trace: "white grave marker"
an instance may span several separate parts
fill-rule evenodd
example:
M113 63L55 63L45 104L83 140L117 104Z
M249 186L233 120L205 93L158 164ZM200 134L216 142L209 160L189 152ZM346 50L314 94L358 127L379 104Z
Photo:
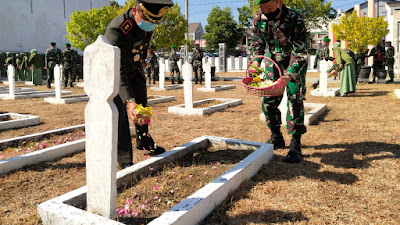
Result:
M321 60L320 63L320 85L320 92L323 93L327 93L328 89L328 76L327 71L329 68L329 66L328 61L325 60Z
M120 76L120 51L118 47L110 45L105 37L101 35L97 38L96 42L86 47L84 53L84 76L85 84L84 89L90 100L85 109L86 154L87 188L87 211L98 214L111 219L115 214L117 192L116 179L117 155L118 129L118 111L113 101L114 97L118 94L119 90Z
M61 84L62 74L62 70L60 66L60 65L57 64L54 68L54 77L55 93L55 98L57 99L61 99Z
M159 67L159 89L164 89L165 81L165 71L166 65L161 61L160 60Z
M211 64L209 63L207 63L203 65L203 69L205 73L205 86L207 89L211 89Z
M15 69L13 65L9 65L8 68L8 72L9 88L9 96L12 98L16 97L15 96Z
M287 105L288 101L287 93L287 89L285 87L285 91L284 91L282 100L279 106L278 107L281 113L281 116L282 124L286 124L286 119L288 107Z
M193 70L192 65L187 62L185 62L182 67L183 76L184 80L184 96L185 108L190 109L194 108L193 107L193 85L192 78Z

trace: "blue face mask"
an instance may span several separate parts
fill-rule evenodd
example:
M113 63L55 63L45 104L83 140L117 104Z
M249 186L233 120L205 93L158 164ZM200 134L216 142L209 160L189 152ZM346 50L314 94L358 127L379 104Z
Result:
M144 20L142 19L141 19L139 24L138 25L141 29L147 32L149 32L153 30L154 30L157 25L157 24L152 23Z

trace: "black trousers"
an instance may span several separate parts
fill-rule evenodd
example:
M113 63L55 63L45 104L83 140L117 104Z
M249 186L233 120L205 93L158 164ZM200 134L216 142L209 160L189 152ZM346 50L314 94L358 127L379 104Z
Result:
M113 100L116 105L118 109L119 114L118 121L118 155L117 159L119 164L128 163L133 162L132 144L131 139L129 121L127 112L126 107L126 102L121 99L120 95L117 95ZM133 92L136 104L142 104L144 107L147 106L147 93L146 80L144 74L143 69L139 69L137 70L130 70L126 72L129 84Z

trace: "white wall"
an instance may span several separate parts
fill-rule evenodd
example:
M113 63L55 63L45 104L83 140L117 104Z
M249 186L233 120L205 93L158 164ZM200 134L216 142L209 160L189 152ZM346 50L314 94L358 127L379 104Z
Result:
M393 40L393 29L394 29L392 9L386 3L385 9L386 7L386 22L387 20L389 27L388 25L389 33L386 35L385 40L386 41L391 41L392 43L392 45L394 45Z
M69 41L63 37L67 35L66 28L66 23L73 12L77 10L88 10L92 8L99 8L105 5L109 5L109 0L11 0L1 0L0 15L0 25L1 29L0 36L0 52L12 52L17 53L37 49L39 53L44 53L49 46L50 41L56 42L59 49L64 49L64 44Z

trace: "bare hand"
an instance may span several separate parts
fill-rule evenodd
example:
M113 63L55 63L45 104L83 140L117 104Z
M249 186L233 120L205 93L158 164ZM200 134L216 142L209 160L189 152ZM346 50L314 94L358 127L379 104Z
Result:
M253 63L251 63L257 67L260 67L260 63L257 61L253 61Z
M282 76L282 78L285 82L286 83L290 82L292 78L290 76L284 75L286 76Z
M128 118L129 118L134 121L137 120L137 115L136 108L137 104L134 102L127 102L126 105L127 106L127 110Z
M339 69L342 69L343 67L343 65L341 63L339 66Z

